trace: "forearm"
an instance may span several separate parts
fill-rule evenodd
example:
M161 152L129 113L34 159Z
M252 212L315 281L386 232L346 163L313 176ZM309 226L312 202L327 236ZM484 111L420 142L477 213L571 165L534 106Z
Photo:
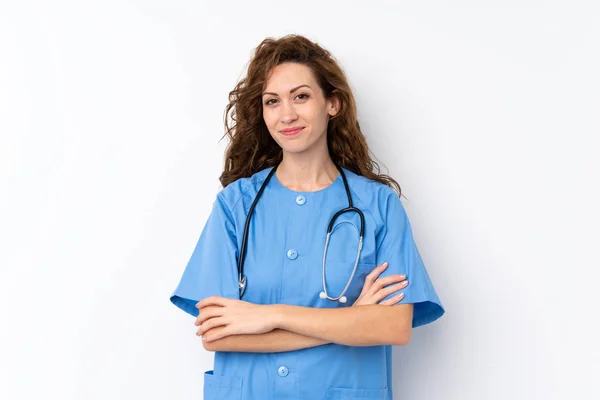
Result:
M277 328L329 342L351 346L366 346L390 344L397 345L406 345L411 337L413 307L412 303L394 306L369 305L341 308L315 308L286 305L273 305L271 310Z
M263 334L253 334L233 335L209 342L204 342L204 348L209 351L238 352L255 352L259 353L266 352L281 352L290 351L313 347L329 343L323 340L297 333L281 329L275 329L271 331ZM206 333L215 333L224 327L216 327Z

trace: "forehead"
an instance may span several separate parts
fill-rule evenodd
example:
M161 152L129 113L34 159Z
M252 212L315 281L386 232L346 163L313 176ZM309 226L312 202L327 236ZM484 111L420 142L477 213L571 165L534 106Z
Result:
M289 62L278 65L271 70L271 73L266 81L264 91L275 92L284 92L286 93L291 89L303 84L310 85L314 90L317 84L313 74L310 68L302 64Z

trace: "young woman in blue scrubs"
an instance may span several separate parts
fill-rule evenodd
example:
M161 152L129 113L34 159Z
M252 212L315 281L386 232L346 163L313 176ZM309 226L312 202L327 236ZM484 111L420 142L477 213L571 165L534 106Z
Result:
M356 104L345 75L328 51L300 35L289 35L278 40L267 38L256 49L247 74L230 94L226 113L232 120L224 123L230 142L225 155L225 168L220 178L223 188L216 196L211 213L170 301L196 318L197 334L202 336L204 348L215 352L214 369L204 373L204 400L327 399L392 400L392 346L408 344L413 329L442 317L444 310L414 242L409 220L400 200L400 187L391 177L379 173L358 122ZM341 213L330 227L330 221L338 211L349 207L349 202L363 213L351 212ZM245 223L252 207L252 214L244 242ZM243 257L243 274L238 273L239 259ZM358 238L363 229L362 248Z

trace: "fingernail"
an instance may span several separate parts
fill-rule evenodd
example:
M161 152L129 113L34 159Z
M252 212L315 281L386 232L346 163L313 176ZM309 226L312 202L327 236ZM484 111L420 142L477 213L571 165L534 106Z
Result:
M402 285L407 285L408 282L406 280L402 282Z
M386 266L388 266L388 262L384 262L383 265L384 266L388 267Z
M404 293L401 293L397 296L400 298L404 296Z
M206 341L208 339L206 337L202 337L202 341Z

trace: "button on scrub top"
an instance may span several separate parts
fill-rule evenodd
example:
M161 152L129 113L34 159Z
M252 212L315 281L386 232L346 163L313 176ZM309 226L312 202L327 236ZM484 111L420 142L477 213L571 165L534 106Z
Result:
M349 205L341 175L327 188L313 192L299 192L285 188L274 174L257 204L250 225L244 271L247 278L247 286L243 300L257 304L286 304L309 307L338 308L351 306L359 296L367 274L384 261L389 261L389 266L380 276L405 273L409 284L403 290L405 297L399 304L414 303L412 327L417 327L434 321L444 314L444 308L431 282L413 238L409 220L397 193L387 186L344 169L355 205L363 211L365 218L365 236L357 271L346 295L346 304L319 298L322 288L322 259L328 223L335 212ZM326 345L293 351L271 353L215 352L214 368L204 373L204 400L335 399L392 400L392 345L358 347L333 344ZM237 262L247 214L258 191L271 169L267 168L247 178L239 179L220 191L179 283L170 299L177 307L195 317L199 314L194 305L200 300L213 295L238 299ZM336 222L327 252L326 275L328 293L336 297L344 288L353 268L358 246L360 222L357 213L344 213Z

